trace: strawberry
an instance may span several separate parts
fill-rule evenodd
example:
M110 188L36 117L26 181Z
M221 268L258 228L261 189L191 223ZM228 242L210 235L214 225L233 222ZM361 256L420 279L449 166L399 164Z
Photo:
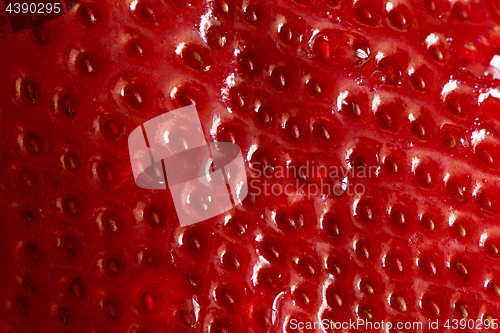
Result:
M2 215L0 221L0 332L214 332L321 332L320 325L329 332L448 332L460 330L479 333L500 320L500 238L499 219L500 101L498 69L490 66L500 46L500 3L496 1L295 0L291 1L168 0L160 1L138 0L125 2L81 1L71 12L36 27L13 34L5 12L0 15L0 136L0 179ZM187 227L180 227L169 190L146 190L136 186L129 160L127 138L131 131L154 117L190 104L196 105L208 141L231 142L240 146L246 163L250 193L242 204L224 214Z

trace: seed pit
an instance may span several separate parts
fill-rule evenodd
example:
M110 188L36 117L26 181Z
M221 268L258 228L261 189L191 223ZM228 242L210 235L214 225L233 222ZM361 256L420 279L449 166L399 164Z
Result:
M405 27L407 23L407 20L403 13L400 11L396 9L391 12L389 16L390 16L390 19L393 25L400 29L406 28Z
M308 260L301 260L300 262L301 266L301 270L307 275L312 276L315 274L315 270L314 268Z
M281 28L279 31L279 34L283 42L287 43L288 44L292 44L294 41L294 33L291 27L288 23L285 23Z
M494 208L494 204L491 198L488 194L483 192L484 193L479 193L477 196L477 201L481 208L482 209L487 212L492 212L492 211Z
M128 89L127 94L127 100L130 106L134 108L139 108L143 106L144 100L143 94L141 92L137 87L132 87Z
M306 293L300 290L295 294L298 296L296 296L299 301L305 305L309 305L311 301L309 297L308 297Z
M66 96L61 99L61 105L64 112L67 116L74 116L75 112L74 106L70 98L71 97Z
M31 212L27 210L23 210L21 213L22 216L26 222L30 223L32 222L34 218L32 213Z
M489 240L485 242L485 248L488 254L493 257L499 257L500 253L500 251L496 245L490 240Z
M212 28L212 30L210 33L210 38L212 42L214 45L222 48L224 46L226 39L216 28Z
M362 259L367 260L370 258L369 250L368 249L364 243L358 243L356 247L356 251L357 253Z
M75 281L73 281L70 285L68 290L69 290L70 293L78 299L82 299L81 298L83 294L83 288L79 282Z
M192 68L200 71L205 72L209 70L210 66L211 60L201 48L192 49L188 49L184 52L183 57L187 65Z
M113 322L117 316L117 305L112 301L107 301L106 304L106 310L110 317Z
M25 95L28 101L32 103L36 103L38 102L37 97L37 90L35 84L32 82L28 82L25 86Z
M393 257L392 259L391 257L391 265L394 270L398 273L402 273L404 268L403 265L402 261L397 257Z
M365 307L362 308L362 313L366 318L370 320L373 319L373 314L371 310Z
M465 277L467 277L468 273L468 271L464 264L461 262L459 261L454 264L454 266L456 271L461 275Z
M106 263L109 270L112 276L116 275L119 271L120 269L120 265L117 260L113 259L108 259Z
M328 130L326 126L320 125L318 129L320 135L323 139L328 140L331 138L330 132Z
M38 26L33 29L34 36L39 43L44 44L46 41L46 35L45 30L40 26Z
M154 306L154 301L153 297L150 293L146 292L147 293L144 293L142 297L142 301L145 307L150 311L152 311Z
M133 51L139 56L141 57L144 56L144 52L143 48L139 42L132 42L131 46Z
M399 309L400 311L405 312L407 311L407 307L406 303L404 299L401 295L396 295L394 298L395 307Z
M237 257L234 254L230 253L226 253L224 256L223 260L226 265L233 269L238 270L241 266L241 264Z
M362 116L361 115L361 109L359 105L355 102L354 101L351 101L347 102L343 102L342 108L347 114L351 114L356 117Z
M414 131L414 132L419 138L424 139L426 138L426 134L427 134L424 126L417 120L413 122L412 127Z
M401 210L397 209L392 213L392 214L394 222L395 222L400 226L404 226L406 221L406 218L404 214Z
M147 4L142 5L140 11L142 15L146 18L153 20L157 19L156 18L156 15L154 10L150 5L146 3Z
M66 307L62 307L59 311L59 317L61 321L63 324L67 324L70 320L71 316L69 309Z
M452 113L456 115L457 116L461 115L462 111L461 105L459 101L455 98L453 97L449 97L447 103L448 107Z
M374 213L372 208L369 204L365 202L360 205L360 212L362 217L370 222L374 220Z
M65 165L66 169L73 171L77 170L79 167L79 160L76 154L74 153L69 153L64 156Z
M20 172L19 178L20 182L24 185L29 187L30 186L34 183L33 182L31 175L27 172L22 172L21 174Z
M183 310L181 310L180 313L181 319L184 324L190 327L192 327L194 323L194 319L191 313L187 312Z
M392 158L388 158L386 161L386 164L389 169L392 173L398 173L399 169L398 165L396 163Z
M196 288L197 286L197 285L196 281L194 277L190 275L187 276L188 283L192 286Z
M272 259L277 260L280 258L281 254L281 253L277 247L274 244L268 243L265 248L266 252Z
M297 139L301 138L300 137L300 130L298 126L295 122L291 122L288 127L289 129L289 134L290 134L292 138Z
M412 78L412 82L415 88L420 91L424 91L426 88L426 84L422 76L418 74L413 74L411 80Z
M108 215L106 219L106 225L108 229L109 230L115 233L118 231L120 223L118 218L114 215Z
M500 288L498 284L494 282L490 282L490 288L494 295L499 296L500 296Z
M439 316L441 313L441 311L438 304L433 300L431 299L429 299L427 303L428 308L435 316Z
M241 109L245 106L245 101L243 95L239 92L234 92L232 95L232 99L236 106Z
M489 151L484 148L480 148L476 150L476 153L480 161L485 164L489 166L493 166L494 164L494 160L492 155Z
M66 239L63 243L63 248L65 256L69 259L71 259L75 257L77 253L77 245L75 241L71 239Z
M417 172L417 177L421 184L425 186L425 187L429 187L432 184L433 180L431 173L426 169L422 167L418 168L417 167L416 174Z
M467 12L462 2L456 2L455 3L452 10L456 18L460 20L467 20L468 18Z
M228 305L232 307L234 307L236 303L236 301L232 294L232 293L225 289L220 292L220 297L221 301Z
M433 231L435 228L435 224L433 218L429 216L427 216L423 218L424 225L426 226L428 230Z
M108 137L113 138L113 139L118 140L124 131L123 126L120 126L116 121L112 120L109 120L105 122L104 126L104 130Z
M19 312L23 313L24 314L28 312L28 301L23 297L21 296L16 299L16 306Z
M37 246L35 245L33 245L28 248L28 255L32 261L38 261L40 258L41 254Z
M81 207L79 200L74 197L70 197L65 200L64 211L65 209L66 213L72 216L76 216L80 213Z
M367 281L363 281L361 284L362 291L370 295L373 295L374 293L374 289L371 284Z
M379 118L384 126L388 129L392 129L394 126L394 122L393 118L389 113L384 111L380 111L379 114Z
M28 151L33 154L36 155L40 154L42 150L42 142L39 136L35 134L31 134L26 140L26 146Z
M321 95L323 91L322 87L321 86L318 82L314 80L311 80L307 83L309 83L310 90L313 94L317 95Z
M338 293L334 292L332 292L330 297L332 301L333 304L340 308L341 308L343 303L342 300L342 299Z
M437 269L433 261L431 260L426 260L424 264L424 268L429 275L432 276L436 276L437 272Z
M218 333L230 333L230 332L226 325L225 325L221 323L220 323L215 326L215 332Z
M434 45L430 47L429 50L434 59L438 61L442 61L444 58L444 56L442 52L439 47L438 47Z
M356 8L356 13L358 17L362 22L367 23L371 23L373 19L373 16L369 9L365 6L364 6L361 5Z
M96 72L96 68L94 59L89 55L84 55L81 59L80 63L81 67L86 74L91 75L95 74Z
M328 224L328 228L331 234L335 237L339 237L340 235L340 231L339 224L334 220L330 220Z
M246 17L249 23L253 25L255 25L257 24L259 20L259 16L257 10L254 8L247 8L246 11Z
M28 293L33 294L35 291L35 285L32 279L28 278L23 281L23 289Z
M328 265L329 271L335 275L336 276L341 276L339 275L343 272L342 271L340 267L336 262L332 261L330 261Z
M426 0L424 1L426 9L430 12L434 12L436 10L436 6L434 1L432 0Z
M282 71L277 71L274 73L273 74L276 86L279 90L285 90L287 87L287 79L285 75Z
M148 213L147 216L147 220L152 227L163 227L164 223L163 222L163 215L161 211L159 209L155 208L151 208Z
M462 318L468 318L468 314L467 307L463 304L459 303L461 304L457 304L456 308Z
M291 215L287 213L283 213L280 217L280 222L284 224L287 228L294 229L301 228L303 225L303 221L301 217L300 217L295 220Z
M220 0L219 2L220 8L224 13L228 13L229 11L229 7L228 3L224 0Z
M83 19L86 23L93 25L97 24L97 17L94 10L89 6L85 5L86 6L82 6L80 11Z

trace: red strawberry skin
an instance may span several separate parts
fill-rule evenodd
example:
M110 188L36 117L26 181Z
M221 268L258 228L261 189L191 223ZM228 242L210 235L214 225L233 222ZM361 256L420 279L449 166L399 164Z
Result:
M422 328L380 330L363 327L335 329L335 332L481 332L487 319L500 321L499 142L500 97L496 70L488 66L500 46L500 4L496 1L348 1L344 0L276 1L141 1L82 1L73 11L39 27L12 34L5 13L0 15L0 205L0 332L117 332L140 333L169 332L321 332L318 328L299 330L294 323L367 321L422 323ZM145 190L135 185L129 161L127 137L133 129L160 114L195 103L208 140L238 143L246 160L250 193L243 205L211 220L181 228L169 191ZM330 174L285 176L280 171L312 165L349 171L345 179ZM344 193L311 193L319 185L349 184ZM474 320L474 325L462 330L452 324L461 319ZM438 320L439 329L431 329L427 323Z

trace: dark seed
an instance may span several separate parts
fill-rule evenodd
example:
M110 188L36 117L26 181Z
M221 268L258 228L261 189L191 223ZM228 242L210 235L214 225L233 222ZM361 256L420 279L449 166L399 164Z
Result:
M63 324L67 324L70 319L70 313L68 308L64 307L59 310L59 317L61 321Z
M46 41L46 37L45 30L40 26L38 26L34 28L34 35L37 40L42 44L44 44Z
M74 114L75 112L71 102L70 98L66 96L67 97L63 97L62 100L61 100L64 112L69 116L75 115Z
M82 14L84 19L89 23L95 25L97 22L97 18L93 9L87 6L83 6L85 7L82 7Z
M107 262L107 266L110 271L114 274L118 273L119 269L119 263L114 259L109 259Z
M35 85L31 82L28 82L25 87L25 93L27 98L30 102L35 103L37 102L37 97Z
M84 71L88 74L93 74L95 71L95 63L93 59L88 55L85 56L81 58L81 65Z

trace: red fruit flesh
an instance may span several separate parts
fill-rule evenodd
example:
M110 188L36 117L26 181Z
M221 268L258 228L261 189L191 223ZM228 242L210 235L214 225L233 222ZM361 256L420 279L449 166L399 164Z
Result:
M409 322L413 327L389 332L440 332L457 330L444 327L447 320L473 319L476 323L462 331L479 332L486 319L500 320L499 154L500 134L498 71L488 65L500 46L500 5L495 1L352 1L341 0L281 1L138 1L124 2L81 1L72 12L32 29L12 34L5 13L0 16L0 150L0 268L0 332L213 332L300 332L293 323L316 323L324 319L342 323L361 319L373 322ZM169 191L139 189L133 180L126 139L133 129L160 114L195 103L208 139L239 144L246 161L250 193L242 205L215 218L187 227L180 227ZM334 329L338 332L383 331L364 327ZM303 165L316 173L292 173ZM337 168L337 176L314 167ZM428 327L429 320L440 322L437 331ZM302 332L321 332L305 327Z

